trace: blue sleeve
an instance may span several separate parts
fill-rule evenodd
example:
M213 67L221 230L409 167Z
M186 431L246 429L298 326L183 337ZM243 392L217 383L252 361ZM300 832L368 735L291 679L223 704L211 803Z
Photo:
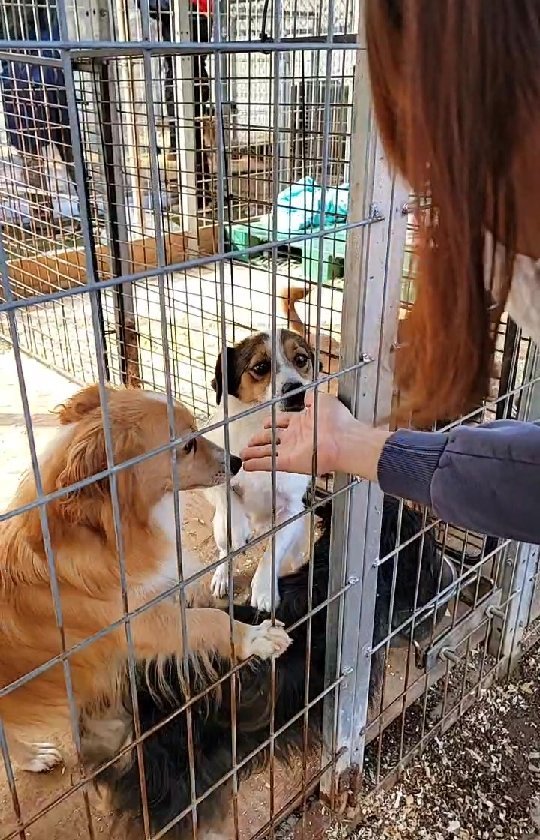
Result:
M389 437L380 458L378 468L379 483L385 493L430 506L436 515L446 522L488 535L540 544L540 424L515 421L498 421L478 426L460 426L447 434L399 430Z

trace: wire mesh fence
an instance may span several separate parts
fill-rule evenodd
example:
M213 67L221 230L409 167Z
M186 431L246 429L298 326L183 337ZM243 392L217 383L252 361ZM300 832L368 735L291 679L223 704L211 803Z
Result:
M450 726L517 655L525 626L538 615L537 550L458 530L417 509L383 498L379 489L348 476L287 481L279 473L249 482L236 457L254 429L312 389L336 392L369 425L388 416L395 401L391 361L400 319L413 301L414 208L404 187L389 176L371 112L360 3L233 2L221 9L175 2L44 4L17 1L2 7L2 166L8 188L1 200L1 326L18 384L30 473L0 519L6 636L0 657L1 837L95 837L106 831L135 837L310 836L319 800L353 818L360 798L390 781L425 742ZM462 422L508 417L537 419L537 349L505 318L497 342L497 375L490 400ZM38 454L27 355L75 382L45 454ZM52 770L49 776L25 775L23 769Z

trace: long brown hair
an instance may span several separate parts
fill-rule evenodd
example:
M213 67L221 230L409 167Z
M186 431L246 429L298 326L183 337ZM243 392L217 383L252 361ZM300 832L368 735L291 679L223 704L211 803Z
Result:
M510 171L527 110L534 115L540 104L540 5L537 0L366 0L366 38L375 112L384 146L391 162L408 181L415 193L428 198L428 209L420 214L416 251L415 302L403 328L404 347L397 352L396 376L417 421L425 423L458 416L487 394L494 350L493 326L501 316L509 290L516 240L515 195ZM506 249L506 264L496 308L486 291L484 281L484 230L487 226Z

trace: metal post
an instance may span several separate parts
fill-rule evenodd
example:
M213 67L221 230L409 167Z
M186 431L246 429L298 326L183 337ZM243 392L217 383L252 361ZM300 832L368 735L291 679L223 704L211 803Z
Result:
M294 59L289 52L281 52L277 59L280 65L278 73L280 82L279 87L279 129L278 161L277 159L279 191L289 186L293 180L292 175L291 162L292 112L289 104L292 98L292 83L294 64Z
M136 150L134 143L134 126L131 119L123 120L124 108L129 113L134 111L125 77L129 59L124 62L110 62L106 60L93 62L91 66L95 79L95 89L98 93L97 100L98 122L101 127L100 157L102 161L106 195L105 200L107 240L110 256L110 269L115 277L130 273L131 252L129 243L132 236L130 229L128 207L130 199L130 182L125 169L125 148ZM140 384L140 372L133 288L130 282L115 287L113 291L115 327L118 344L119 371L109 371L114 380L114 372L123 384L136 385ZM98 13L99 39L114 38L114 30L110 12L109 0L98 0ZM140 200L139 190L131 188L133 202Z
M87 166L85 160L86 182L91 183L106 183L102 144L98 126L100 125L97 86L93 84L90 89L84 82L94 74L94 65L78 64L74 62L73 66L77 103L84 103L84 108L78 112L81 126L81 143L91 146L92 156L97 156L99 163ZM96 15L93 0L80 0L76 6L65 5L65 24L70 38L75 42L81 40L91 41L109 37L111 32L109 7L107 2L101 1ZM102 349L104 370L107 381L111 380L111 370L103 301L104 293L98 290L96 297L97 320L99 324L99 339ZM94 270L98 271L98 264L96 252L95 232L92 228L91 234L94 248L93 259ZM81 153L85 159L84 151L81 146ZM83 198L79 197L79 201L86 200L87 196Z
M126 175L126 185L129 189L131 225L131 235L139 237L144 234L145 221L152 216L144 213L143 200L146 193L147 179L141 174L141 151L147 152L149 147L147 122L144 109L145 97L143 62L140 57L128 58L113 62L118 91L117 97L121 120L124 166L128 168ZM140 15L137 0L113 0L114 18L118 31L118 40L141 40ZM114 39L112 30L108 36Z
M0 144L3 149L8 145L6 127L5 116L4 103L3 90L1 85L0 87Z
M348 235L343 308L341 365L345 367L359 362L364 353L374 361L341 379L339 393L358 419L371 425L390 414L393 379L390 359L398 318L406 219L402 209L409 192L390 177L372 118L366 53L360 49L357 54L353 99L354 105L351 170L350 219L356 221L372 217L374 224L351 230ZM329 608L327 679L343 676L337 695L331 695L326 703L324 724L325 762L345 747L334 767L322 779L322 793L333 802L337 793L348 787L346 770L363 765L364 731L367 720L371 649L377 579L376 561L379 551L382 493L377 486L362 482L335 501L330 566L330 593L334 592L347 582L353 584L346 594L342 606ZM344 486L347 477L336 476L336 490ZM385 208L385 217L378 216L378 208Z
M176 96L176 116L177 120L176 143L177 168L180 175L179 192L181 204L180 209L183 225L186 255L197 252L198 236L196 171L196 150L194 100L195 102L193 59L188 55L177 55L173 57L175 72ZM184 0L173 0L172 6L173 10L174 41L179 42L192 41L189 11L190 5ZM220 13L218 7L215 13Z
M103 132L103 151L106 191L107 229L113 276L121 276L130 272L129 225L126 212L128 199L122 165L119 127L121 123L117 98L113 92L115 85L111 81L111 69L106 61L100 64L100 109ZM120 378L124 384L137 385L140 381L140 374L138 354L138 341L135 317L135 304L132 283L126 283L116 287L113 292L116 330L119 348Z
M505 615L503 619L494 618L490 643L490 652L495 653L503 659L509 658L511 668L520 657L522 639L528 623L536 617L535 612L540 606L535 598L537 579L540 568L540 550L538 546L524 543L515 548L512 544L506 552L506 562L503 567L502 596L505 606ZM531 382L530 386L525 385L525 390L521 397L520 419L534 422L540 420L540 353L536 348L529 355L523 378L524 383Z

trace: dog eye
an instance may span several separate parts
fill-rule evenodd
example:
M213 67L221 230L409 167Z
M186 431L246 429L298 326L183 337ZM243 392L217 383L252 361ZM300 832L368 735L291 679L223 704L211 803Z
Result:
M195 453L197 449L197 443L196 439L191 439L184 447L184 451L186 454L190 454L191 452Z
M263 376L267 374L271 369L271 365L268 360L264 360L254 365L251 369L254 374L258 376Z
M295 357L295 365L300 368L305 368L308 363L309 360L307 356L303 354L297 354Z

